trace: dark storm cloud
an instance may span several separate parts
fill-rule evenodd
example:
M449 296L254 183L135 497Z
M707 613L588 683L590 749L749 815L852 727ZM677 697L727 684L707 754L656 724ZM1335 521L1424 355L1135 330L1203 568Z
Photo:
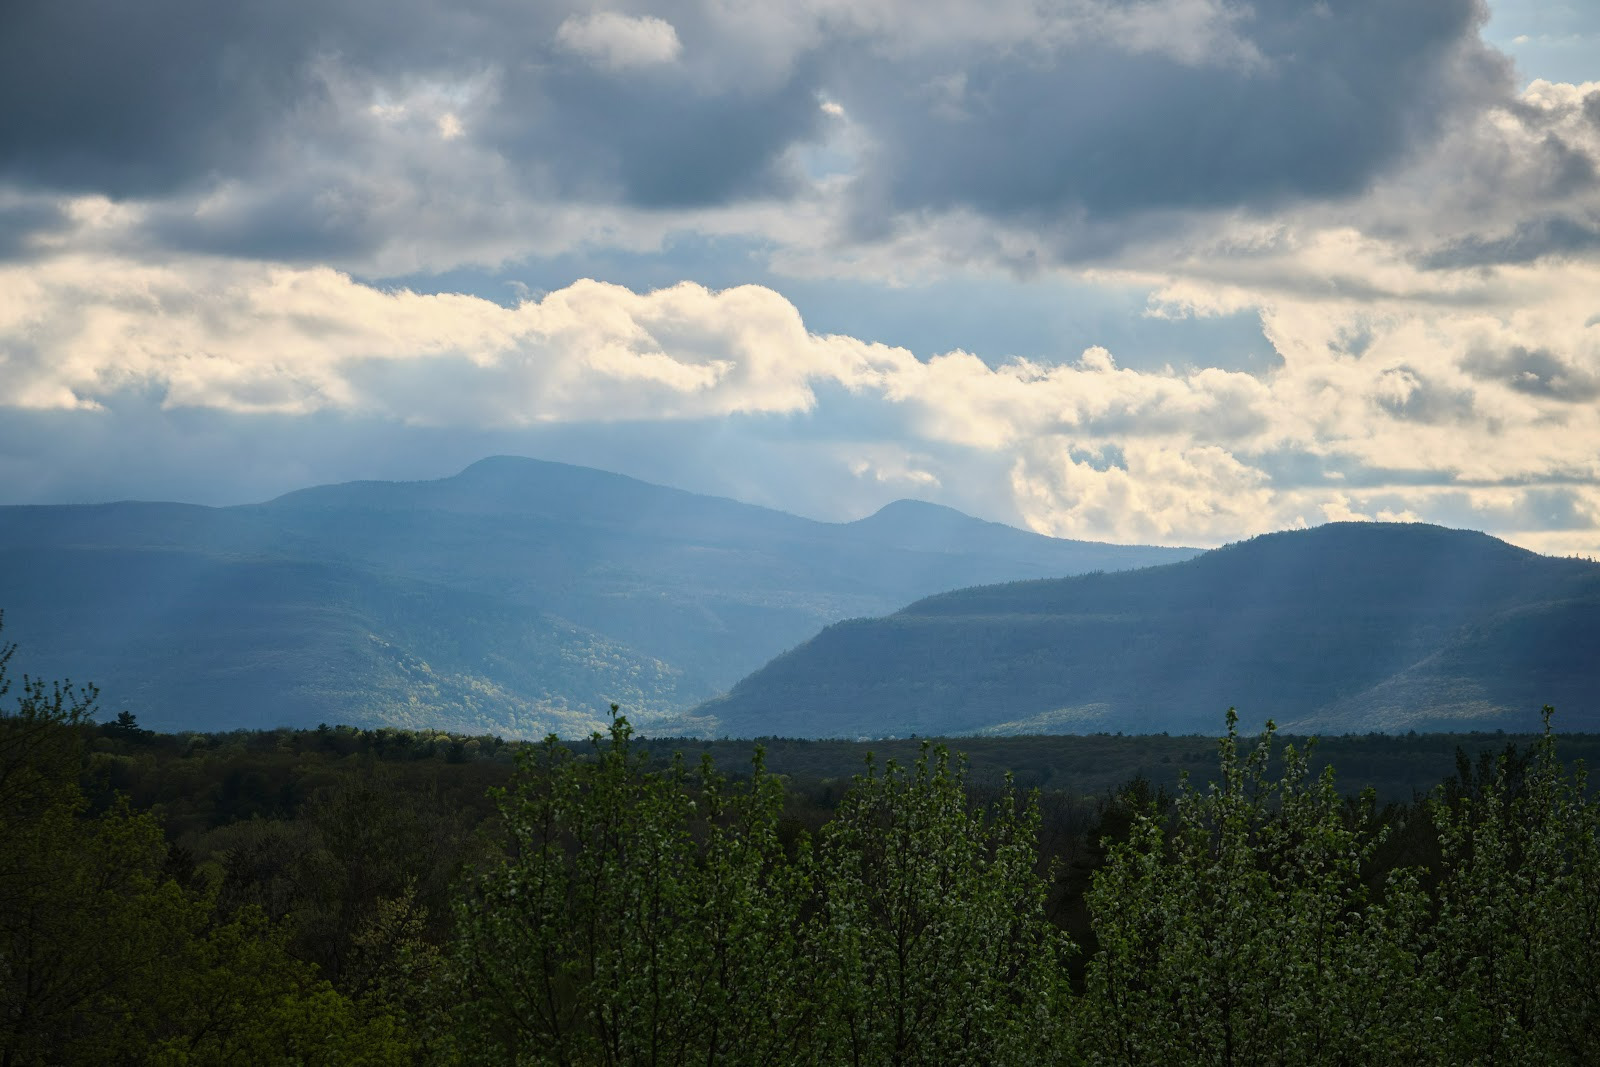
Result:
M1553 197L1564 197L1595 188L1597 175L1595 162L1590 156L1554 135L1549 135L1542 142L1540 148L1541 161L1545 171L1543 193Z
M1474 398L1469 390L1454 389L1426 377L1411 367L1399 366L1385 373L1385 378L1397 387L1376 397L1377 404L1396 419L1431 425L1466 422L1474 416Z
M709 92L693 84L677 69L631 72L624 76L594 67L576 57L562 56L544 69L515 68L507 72L505 84L509 100L547 100L545 115L533 120L521 109L502 107L492 117L488 136L507 157L557 163L552 172L557 194L573 200L613 199L645 207L699 207L787 191L793 177L780 167L780 157L794 143L812 138L820 122L816 63L807 62L776 83Z
M352 186L339 189L340 196L329 197L330 185L293 175L224 212L212 212L201 218L182 208L155 211L146 226L147 236L157 244L205 253L244 254L259 258L293 261L332 259L375 252L387 238L386 222L372 204L359 197Z
M122 3L115 0L13 0L0 8L0 153L0 175L44 187L121 196L165 191L219 168L250 164L259 138L306 92L302 70L316 39L309 4L289 0L281 5L215 4L185 0Z
M1526 264L1546 257L1583 256L1600 249L1600 219L1577 218L1566 215L1551 215L1526 220L1516 224L1509 234L1491 237L1469 236L1423 258L1421 262L1424 267L1450 269L1498 264Z
M1462 365L1466 371L1482 379L1502 382L1511 388L1525 394L1574 403L1585 403L1600 397L1600 379L1591 372L1572 366L1548 349L1519 346L1500 352L1482 350L1469 354Z
M35 253L35 242L38 238L61 232L69 228L69 221L60 205L36 200L9 204L0 203L0 261L24 259Z
M480 135L513 162L556 177L559 193L580 199L596 193L647 205L710 203L775 188L782 176L773 160L817 122L815 87L806 67L755 90L747 84L692 84L681 75L597 71L555 41L564 12L559 6L514 4L287 0L270 5L180 0L14 0L0 8L0 178L36 188L126 196L157 196L223 178L276 179L309 137L336 153L347 136L332 116L328 71L381 88L497 72L497 99ZM261 212L270 220L286 207L264 198ZM244 225L232 219L219 238Z
M1226 19L1214 54L1196 54L1183 26L1162 26L1161 4L1016 7L1042 29L1002 41L980 32L986 11L931 13L889 0L825 18L807 7L759 6L746 12L676 0L650 6L681 43L661 62L619 66L562 44L558 28L591 8L481 0L284 0L270 5L189 0L10 0L0 13L0 184L124 197L188 197L152 214L155 240L215 251L305 259L366 255L378 241L406 242L411 218L459 211L451 199L483 198L432 162L470 150L502 165L510 178L492 194L545 202L615 203L644 208L711 206L792 192L800 182L790 149L827 136L821 99L839 101L869 147L858 158L856 219L863 238L927 210L968 209L1003 219L1077 223L1076 255L1108 255L1176 212L1255 207L1355 194L1454 116L1509 98L1510 65L1476 37L1484 12L1477 0L1351 0L1334 4L1265 0ZM456 146L385 143L365 108L424 83L460 84L478 77L486 87ZM195 212L192 200L219 186L233 191L224 211ZM412 190L372 190L372 175ZM934 33L937 18L973 21Z
M1324 5L1281 0L1259 4L1236 28L1260 58L1195 64L1155 53L1127 56L1100 41L1025 62L1010 54L991 57L962 69L959 101L931 105L926 87L944 71L863 66L851 96L886 143L878 157L877 191L895 208L972 206L995 216L1079 211L1090 219L1147 210L1251 206L1356 193L1459 108L1474 108L1509 91L1509 66L1475 37L1483 11L1473 0L1425 0L1404 4L1370 0Z

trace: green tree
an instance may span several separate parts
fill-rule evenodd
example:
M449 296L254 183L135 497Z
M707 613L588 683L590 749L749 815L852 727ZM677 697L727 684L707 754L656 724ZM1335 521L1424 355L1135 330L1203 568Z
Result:
M127 740L135 740L152 736L152 731L145 730L139 726L136 716L124 709L112 720L102 725L100 730L107 736Z
M0 963L0 1065L130 1063L401 1063L410 1050L387 1015L364 1014L284 948L282 933L250 908L227 920L217 918L213 890L182 886L167 873L168 845L153 815L134 811L118 797L104 813L91 814L79 786L85 732L93 721L94 691L24 679L15 709L0 707ZM0 646L0 696L9 691L6 671L14 648Z
M1010 787L990 810L978 808L967 800L964 763L952 764L946 749L925 746L909 774L892 761L879 773L871 760L819 837L810 870L817 901L805 933L814 984L808 992L815 1006L815 1055L819 1061L864 1064L1036 1064L1065 1058L1066 987L1062 965L1072 946L1044 917L1046 882L1036 869L1037 806L1020 806Z
M14 687L9 668L17 647L0 639L0 831L10 833L34 819L41 812L76 795L84 757L84 737L93 722L97 693L93 686L75 686L69 681L50 683L24 675L13 708L5 702ZM4 614L0 613L0 631Z
M1382 901L1370 899L1360 875L1378 840L1370 828L1371 797L1352 807L1337 793L1331 769L1312 779L1305 750L1285 749L1281 779L1269 775L1274 728L1242 755L1232 710L1220 749L1220 779L1203 793L1184 780L1168 827L1168 812L1147 809L1137 816L1130 840L1114 848L1088 894L1100 950L1089 962L1081 1028L1093 1062L1130 1064L1390 1063L1411 1053L1422 1014L1416 978L1419 965L1413 933L1421 919L1422 903L1413 878L1395 879Z
M766 1062L802 1034L788 993L798 896L788 882L776 830L783 789L756 758L749 787L731 793L706 760L692 777L678 758L661 770L647 767L648 755L631 746L632 728L618 715L607 737L593 736L591 758L580 760L553 739L519 752L519 777L498 799L511 847L506 859L474 880L457 902L457 934L442 998L452 1006L450 1024L461 1056L470 1063L670 1063Z
M1587 776L1581 764L1570 776L1557 758L1550 708L1544 708L1545 731L1526 765L1502 755L1492 777L1480 776L1479 787L1451 795L1441 788L1431 805L1444 857L1433 949L1427 957L1427 981L1440 1036L1433 1060L1440 1063L1523 1064L1600 1062L1600 807L1587 794Z

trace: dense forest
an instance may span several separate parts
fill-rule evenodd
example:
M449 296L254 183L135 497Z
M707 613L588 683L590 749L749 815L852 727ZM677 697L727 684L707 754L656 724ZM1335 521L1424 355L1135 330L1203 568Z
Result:
M1079 788L1034 766L1030 790L1001 770L1026 752L1026 738L981 741L973 764L926 740L871 747L773 741L764 746L638 740L623 717L585 745L519 744L439 733L342 727L224 734L151 734L129 714L97 723L94 689L17 676L5 647L0 669L0 1063L1126 1063L1594 1063L1600 1057L1600 811L1553 736L1465 738L1435 790L1400 797L1394 759L1439 768L1437 738L1242 738L1230 714L1224 738L1073 738L1174 776ZM1388 800L1350 792L1333 774L1328 748L1387 782Z

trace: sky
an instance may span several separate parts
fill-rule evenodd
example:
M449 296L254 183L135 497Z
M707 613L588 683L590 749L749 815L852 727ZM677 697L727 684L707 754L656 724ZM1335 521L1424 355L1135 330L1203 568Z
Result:
M161 498L231 505L333 480L443 477L490 453L570 461L836 521L912 496L1065 538L1201 546L1343 518L1419 520L1479 529L1548 553L1600 555L1600 4L1454 0L987 0L672 0L594 5L553 0L280 0L272 5L185 0L9 0L0 9L0 504Z

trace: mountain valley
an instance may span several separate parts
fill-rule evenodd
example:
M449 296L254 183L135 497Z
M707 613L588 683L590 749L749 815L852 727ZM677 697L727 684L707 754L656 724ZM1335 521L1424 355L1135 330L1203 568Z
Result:
M152 728L208 730L333 722L494 732L510 736L579 735L607 721L614 701L639 723L655 722L709 699L767 660L841 618L884 614L930 593L981 583L1133 567L1189 557L1195 551L1063 541L984 521L932 504L903 500L855 523L826 523L585 468L497 456L439 481L351 483L310 488L258 505L222 508L160 503L0 507L0 597L8 639L20 642L38 673L95 681L109 710L130 710Z

